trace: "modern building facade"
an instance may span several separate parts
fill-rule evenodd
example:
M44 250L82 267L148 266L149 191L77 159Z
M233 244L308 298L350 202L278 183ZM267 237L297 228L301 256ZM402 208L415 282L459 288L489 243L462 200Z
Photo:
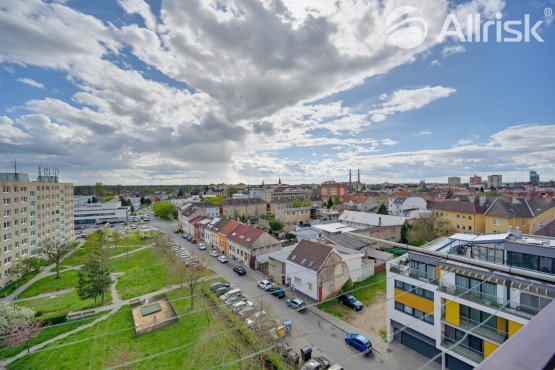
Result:
M113 222L128 222L131 211L131 207L121 205L121 201L117 200L113 200L105 203L88 203L82 204L82 201L78 203L74 207L74 222L77 225L92 224L97 224Z
M488 178L487 183L489 188L493 187L497 188L502 186L502 175L488 175Z
M43 240L56 239L73 241L74 216L73 199L73 183L60 183L57 176L39 176L38 181L34 182L29 181L28 174L20 173L0 173L0 182L2 201L0 208L2 217L0 227L0 288L16 278L12 273L14 267L20 259L37 255L40 244Z
M442 238L426 246L424 252L411 252L387 263L387 327L389 340L396 340L450 369L472 369L507 341L555 298L555 285L548 280L554 281L555 267L555 238L540 238L513 232L499 234L456 234L448 238ZM426 254L426 250L432 251L434 255ZM549 278L541 279L549 274Z

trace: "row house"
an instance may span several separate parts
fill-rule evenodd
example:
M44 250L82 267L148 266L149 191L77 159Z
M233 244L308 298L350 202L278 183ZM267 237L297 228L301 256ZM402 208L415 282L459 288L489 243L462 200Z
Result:
M229 237L234 229L240 225L240 222L233 220L226 220L227 222L218 225L217 229L218 241L218 248L221 253L226 254L228 253L229 249L228 237Z
M417 252L413 251L387 263L387 340L394 340L430 358L450 369L470 370L476 367L510 339L542 310L555 299L555 286L545 280L529 279L535 269L547 275L555 273L555 239L526 235L518 231L498 234L455 234L448 238L441 238ZM434 255L425 254L425 249L434 250ZM458 255L457 260L448 259L450 255Z
M189 204L186 205L178 208L178 227L184 231L184 232L188 232L189 225L189 221L198 216L204 215L202 211Z
M202 218L197 221L193 224L194 228L194 233L192 234L196 239L200 240L204 240L205 234L204 230L205 225L212 221L212 217L202 216Z
M432 202L429 207L436 216L442 217L448 220L453 228L458 232L462 232L481 233L485 232L485 212L491 204L493 200L489 200L484 196L476 198L472 196L464 200L448 200L440 202Z
M202 219L206 217L203 215L198 215L190 220L187 225L184 225L183 228L184 233L194 236L195 232L195 224Z
M530 233L531 228L555 215L555 203L549 199L537 198L528 199L523 197L513 197L510 199L498 197L485 212L485 233L505 231L510 227L514 229L518 228L524 233Z
M218 244L218 242L217 233L213 232L214 227L223 219L221 219L217 217L216 218L212 218L208 223L204 224L203 228L204 230L204 235L202 239L203 239L207 247L214 248L214 246Z
M234 259L239 261L243 264L248 266L253 269L257 269L256 262L256 257L262 255L281 250L281 242L263 230L248 226L243 224L238 224L231 232L227 234L228 246L226 254Z
M220 210L220 214L228 218L233 218L241 216L251 217L256 218L262 214L266 214L266 203L262 199L258 198L247 198L245 199L227 199L219 204Z
M287 226L296 225L303 225L309 223L311 211L311 207L298 207L294 208L282 208L277 210L275 214L275 220L282 223Z

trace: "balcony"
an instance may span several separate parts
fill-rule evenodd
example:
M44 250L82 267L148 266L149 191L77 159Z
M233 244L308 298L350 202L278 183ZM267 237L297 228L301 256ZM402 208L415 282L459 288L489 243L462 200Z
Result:
M434 275L428 276L423 276L419 273L419 269L414 268L410 268L410 265L391 264L389 270L390 272L409 277L425 282L428 282L435 285L439 285L434 273Z
M478 364L485 358L483 352L478 351L467 346L461 343L457 344L459 342L449 338L444 337L440 345L450 351L454 352Z
M441 281L438 290L478 304L488 306L494 309L501 309L501 311L509 313L526 319L530 319L537 314L539 310L520 304L519 303L496 296L492 296L484 293L475 291L469 288L447 283Z
M471 334L482 338L489 341L496 343L500 345L506 341L508 337L508 332L500 331L485 324L460 316L460 325L457 327L460 329L467 332L471 331ZM443 315L441 319L442 323L447 324L453 326L453 324L445 320L445 315Z

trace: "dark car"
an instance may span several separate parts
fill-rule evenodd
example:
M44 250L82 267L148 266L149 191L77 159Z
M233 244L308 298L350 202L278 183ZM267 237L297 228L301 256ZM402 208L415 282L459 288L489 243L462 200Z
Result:
M282 298L285 297L285 293L284 290L278 287L271 287L267 289L267 292L271 293L273 295L278 298Z
M306 310L307 307L306 306L305 302L297 298L291 298L287 300L287 305L292 308L295 309L300 312Z
M365 356L371 355L373 347L369 339L364 336L360 334L352 333L346 333L345 338L346 344L364 353Z
M215 294L219 297L225 294L231 290L231 287L227 286L229 287L222 287L215 290Z
M361 311L364 307L365 306L352 295L350 294L343 294L338 297L339 302L357 311Z
M239 275L244 275L246 274L246 270L243 267L239 266L235 266L233 269L234 273L235 272Z
M213 293L214 292L218 289L224 287L230 287L230 285L229 283L217 282L210 285L210 289Z

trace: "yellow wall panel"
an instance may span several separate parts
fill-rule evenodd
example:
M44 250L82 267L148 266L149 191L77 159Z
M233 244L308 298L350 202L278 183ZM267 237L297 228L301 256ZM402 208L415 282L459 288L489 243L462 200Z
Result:
M509 337L511 337L519 330L523 327L523 325L519 323L509 320L508 321L508 333Z
M406 305L419 310L425 313L433 314L434 310L434 301L419 296L411 293L409 293L395 287L395 301Z
M484 358L486 358L498 348L498 345L492 343L484 340L483 345L484 343Z
M460 326L460 304L449 300L446 300L445 309L445 317L446 321L454 325L459 326Z
M506 324L507 320L503 318L498 316L496 319L497 319L497 330L499 334L503 334L506 333Z

